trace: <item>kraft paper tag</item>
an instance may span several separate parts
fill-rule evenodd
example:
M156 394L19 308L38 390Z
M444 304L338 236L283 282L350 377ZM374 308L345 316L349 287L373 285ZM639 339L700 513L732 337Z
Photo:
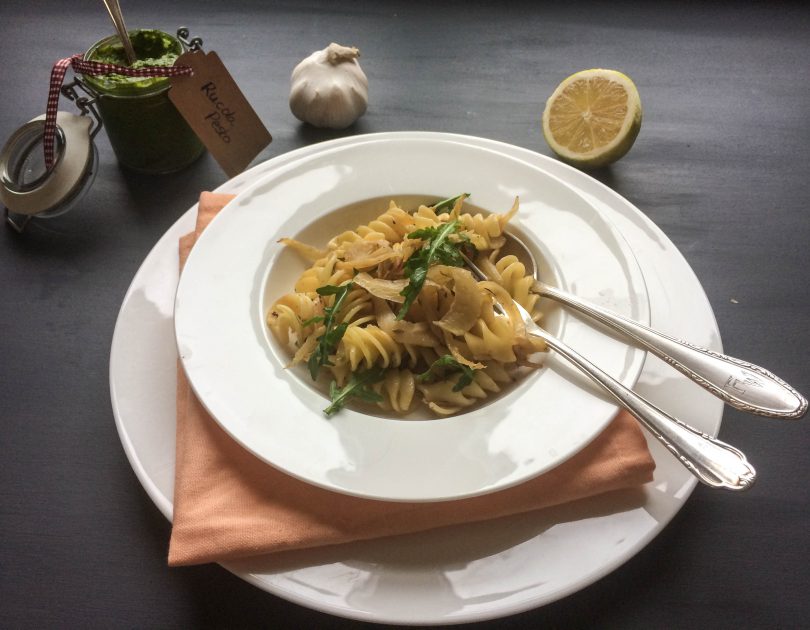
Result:
M179 56L174 65L188 65L194 70L191 76L172 77L169 98L186 121L230 178L240 173L273 139L215 52L189 51Z

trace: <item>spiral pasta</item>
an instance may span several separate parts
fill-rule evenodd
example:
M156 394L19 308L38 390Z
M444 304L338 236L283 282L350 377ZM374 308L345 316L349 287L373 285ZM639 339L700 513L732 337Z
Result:
M313 379L324 373L331 375L333 392L338 388L400 416L423 404L438 416L456 413L504 390L527 366L537 367L526 357L544 348L542 343L527 340L523 323L515 314L512 298L537 318L538 295L532 291L534 278L527 276L525 266L513 255L500 255L506 224L517 211L518 201L505 214L464 213L464 195L432 205L422 205L410 213L391 200L386 210L370 222L334 236L322 251L289 238L282 241L306 258L310 266L301 274L292 291L276 299L267 315L267 326L281 345L292 351L291 366L306 361ZM462 253L473 257L491 280L478 282L464 266ZM506 316L495 310L498 303L505 306Z
M382 400L377 403L379 407L387 411L393 411L400 414L407 413L411 409L416 391L416 377L410 369L390 369L385 372L384 380L374 386L375 391L382 396Z
M328 285L339 285L351 279L351 273L347 270L341 269L337 266L338 258L338 253L333 251L323 258L315 262L310 268L305 271L296 283L294 288L297 293L311 293L316 291L320 287Z
M488 276L505 288L512 298L529 312L539 317L535 312L535 308L540 295L531 291L534 284L534 278L526 274L525 266L515 255L508 255L497 259L494 263L494 273L486 272Z
M274 304L267 318L267 324L277 338L285 345L290 343L290 334L298 341L303 341L305 328L303 322L310 320L318 314L319 302L306 294L297 292L284 295Z
M353 372L363 367L367 369L379 365L384 368L391 367L397 367L402 363L403 351L402 346L393 339L393 337L374 324L363 327L357 326L350 326L345 332L341 341L341 345L336 356L340 359L346 360Z

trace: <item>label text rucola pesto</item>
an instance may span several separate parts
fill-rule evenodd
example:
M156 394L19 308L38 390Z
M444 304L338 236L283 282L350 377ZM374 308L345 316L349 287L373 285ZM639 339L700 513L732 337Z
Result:
M214 109L204 118L210 122L212 128L222 141L226 143L231 143L231 138L229 132L236 122L236 113L223 102L219 97L217 93L217 86L213 81L209 81L200 88L203 93L213 105Z

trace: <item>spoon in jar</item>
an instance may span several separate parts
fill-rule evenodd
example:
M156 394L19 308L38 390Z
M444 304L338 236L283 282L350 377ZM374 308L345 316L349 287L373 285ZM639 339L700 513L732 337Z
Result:
M136 61L137 57L127 31L124 21L120 5L118 0L101 0L108 12L117 33L122 43L127 62L130 66Z
M570 293L548 285L536 279L533 290L543 297L547 297L571 308L627 336L730 405L740 410L763 416L782 419L797 419L803 416L808 408L808 401L793 387L766 369L742 360L696 346L661 333L628 318L586 301ZM537 265L533 255L529 249L520 239L509 233L504 233L507 241L501 253L514 254L527 268L527 274L536 278Z
M674 418L631 390L535 323L531 315L515 300L514 305L525 325L526 333L543 339L545 343L608 392L615 400L638 420L693 474L707 486L737 490L747 490L754 484L756 472L743 453L734 447L701 432ZM462 254L469 269L480 279L484 280L488 277L471 261ZM494 306L502 314L507 315L506 310L498 303Z

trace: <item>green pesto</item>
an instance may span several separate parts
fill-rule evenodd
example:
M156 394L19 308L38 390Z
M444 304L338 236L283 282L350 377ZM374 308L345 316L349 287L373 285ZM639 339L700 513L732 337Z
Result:
M144 29L130 32L130 38L138 59L129 67L138 68L149 66L171 67L182 52L182 47L179 41L165 33L155 30ZM159 77L146 78L142 77L129 77L112 73L111 74L88 77L88 81L97 89L113 94L124 95L132 95L145 90L161 89L168 86L168 79ZM84 56L88 60L124 66L128 66L122 43L116 35L98 43Z
M198 158L204 151L203 145L168 98L170 79L163 77L126 77L114 73L106 75L84 75L83 80L98 96L97 104L106 131L119 162L130 169L146 173L166 173L180 170ZM146 29L129 32L138 59L131 67L158 66L171 66L183 51L182 44L169 34L157 30ZM100 41L90 48L84 59L127 66L123 47L116 35Z

